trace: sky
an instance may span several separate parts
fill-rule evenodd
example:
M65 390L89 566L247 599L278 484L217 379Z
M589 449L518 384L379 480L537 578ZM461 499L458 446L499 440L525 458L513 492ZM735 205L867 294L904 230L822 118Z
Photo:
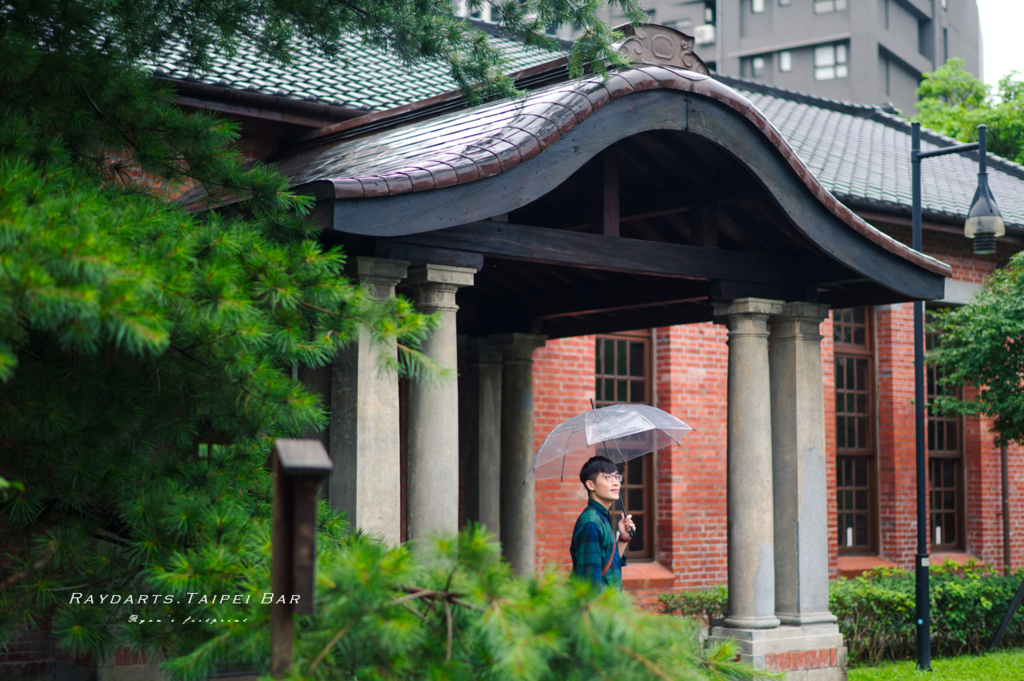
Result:
M1024 48L1021 43L1021 33L1024 28L1024 0L977 0L981 22L984 47L984 81L994 87L1000 78L1012 70L1019 71L1024 79Z

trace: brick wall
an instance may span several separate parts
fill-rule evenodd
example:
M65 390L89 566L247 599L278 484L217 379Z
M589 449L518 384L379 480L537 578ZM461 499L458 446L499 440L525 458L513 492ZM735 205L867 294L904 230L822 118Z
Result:
M54 668L54 643L49 620L40 620L38 629L27 631L6 641L6 652L0 651L0 679L39 680L53 678Z
M582 336L573 338L550 341L544 346L533 351L533 370L535 451L541 446L546 435L561 422L591 408L590 400L594 398L595 336ZM567 572L571 567L569 548L573 527L576 519L587 503L587 496L579 481L578 471L565 481L538 481L535 485L536 503L535 512L537 533L536 546L537 552L536 563L538 570L550 565Z

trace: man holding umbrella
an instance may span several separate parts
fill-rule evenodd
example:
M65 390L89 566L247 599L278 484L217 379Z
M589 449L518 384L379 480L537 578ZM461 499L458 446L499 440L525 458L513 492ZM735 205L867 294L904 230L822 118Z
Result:
M555 479L563 480L576 469L588 495L588 504L576 522L570 547L574 575L603 587L622 589L621 567L625 564L624 552L636 528L630 516L624 513L616 531L611 522L610 509L616 500L622 503L619 495L622 479L616 467L660 448L680 444L681 440L692 428L672 415L654 407L641 404L615 404L580 414L561 423L550 432L533 461L523 483Z
M613 531L610 513L612 506L619 497L622 477L612 460L602 456L593 456L582 466L579 477L588 493L589 503L576 521L570 548L573 564L572 574L580 579L592 582L601 588L610 587L622 591L621 567L626 564L625 551L630 539L630 533L635 530L631 515L626 515L619 520L617 533Z

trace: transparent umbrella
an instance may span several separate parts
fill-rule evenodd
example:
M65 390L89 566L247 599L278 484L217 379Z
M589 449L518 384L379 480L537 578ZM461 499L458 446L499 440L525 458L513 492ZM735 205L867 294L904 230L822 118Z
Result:
M662 410L642 404L617 404L586 412L565 421L551 431L534 458L524 482L540 480L574 478L588 459L596 455L604 455L618 465L662 447L678 444L692 428L682 421Z

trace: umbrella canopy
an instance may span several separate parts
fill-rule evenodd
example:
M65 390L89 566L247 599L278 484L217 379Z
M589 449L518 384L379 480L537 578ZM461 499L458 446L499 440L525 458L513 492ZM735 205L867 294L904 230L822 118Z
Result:
M574 478L588 459L596 455L606 456L618 465L662 447L678 444L692 428L672 415L654 407L638 404L616 404L580 414L556 426L547 437L534 459L526 477L526 482L549 479L565 479L566 474Z

